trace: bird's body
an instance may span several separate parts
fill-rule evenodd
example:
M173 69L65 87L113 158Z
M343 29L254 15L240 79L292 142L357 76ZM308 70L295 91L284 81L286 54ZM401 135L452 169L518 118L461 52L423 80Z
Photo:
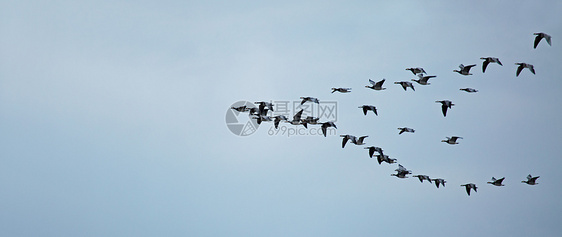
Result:
M545 33L539 32L541 33L534 33L534 35L536 35L534 42L534 46L535 50L541 40L544 38L550 46L551 44L551 36Z
M535 185L539 183L536 183L536 180L541 176L536 176L534 177L529 174L527 177L527 181L520 181L523 183L527 183L529 185Z
M520 76L519 75L524 68L528 68L533 74L535 74L535 70L533 65L532 64L524 63L516 63L514 64L519 65L516 72L516 76Z
M462 139L462 137L454 136L450 137L446 137L446 140L442 140L441 142L444 142L451 145L460 144L457 141L457 139Z
M477 191L477 186L473 183L470 183L461 185L462 187L463 185L466 189L466 193L467 191L468 196L470 196L470 192L472 188L476 193Z
M333 93L337 91L338 92L343 93L347 93L351 92L351 88L331 88L332 90L331 94L332 93Z
M502 66L503 66L501 62L498 58L492 57L481 57L480 59L484 60L483 64L482 65L482 69L483 73L484 73L487 67L490 63L496 63Z
M474 75L470 73L470 69L475 66L476 66L476 64L472 64L472 65L465 66L462 64L459 65L460 71L458 70L452 70L455 72L459 73L459 74L467 76L468 75Z
M380 80L382 81L374 82L373 80L369 79L369 81L371 84L371 86L366 86L364 87L369 88L375 90L384 90L387 89L382 87L386 79Z
M409 86L413 91L415 91L414 87L412 83L407 81L401 81L399 82L394 82L394 84L398 84L402 86L405 91L406 91Z
M447 111L447 110L453 108L451 107L455 105L451 102L453 101L445 100L441 100L443 101L436 101L436 103L441 103L442 105L442 112L444 116L445 117L446 117Z
M471 88L462 88L458 90L460 90L465 91L469 93L473 93L478 92L478 90Z
M377 110L375 106L371 105L361 105L363 106L359 106L358 108L362 108L364 115L367 115L367 112L370 110L374 112L374 114L378 116Z
M502 183L505 178L506 177L499 178L501 179L497 179L494 177L492 177L492 181L489 181L486 183L491 184L495 186L506 186L502 184Z

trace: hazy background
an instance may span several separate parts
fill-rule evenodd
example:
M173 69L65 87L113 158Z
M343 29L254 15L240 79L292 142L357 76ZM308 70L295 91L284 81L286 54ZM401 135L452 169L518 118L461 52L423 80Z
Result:
M387 236L392 234L434 236L556 236L562 232L561 173L562 109L560 66L562 59L562 1L401 1L279 1L267 3L259 1L0 1L0 212L0 236ZM225 113L235 101L293 101L302 96L314 96L323 101L338 101L338 134L368 135L367 144L378 146L414 173L447 179L447 187L439 188L414 178L400 179L389 176L398 165L379 164L362 148L351 144L342 150L340 136L269 136L267 130L273 124L264 124L252 136L240 137L230 133L225 123ZM393 82L416 78L406 67L423 67L433 78L429 86L414 85L417 91L405 91ZM545 32L553 36L551 47L544 40L533 50L534 32ZM535 64L536 76L525 70L515 78L516 61ZM456 104L444 119L436 100L450 99ZM376 81L386 78L385 91L374 91L364 88L370 78ZM504 67L492 63L482 75L480 57L499 57ZM379 116L364 116L357 106L370 103L378 107ZM453 72L461 64L477 64L471 76L463 76ZM452 134L465 137L454 147L439 141ZM475 182L480 189L469 197L460 184ZM505 187L495 187L485 183L492 177L506 177ZM529 174L541 176L536 187L520 183ZM332 87L352 87L350 94L330 93ZM398 135L397 127L413 127L417 132ZM473 95L457 90L468 86L480 90Z

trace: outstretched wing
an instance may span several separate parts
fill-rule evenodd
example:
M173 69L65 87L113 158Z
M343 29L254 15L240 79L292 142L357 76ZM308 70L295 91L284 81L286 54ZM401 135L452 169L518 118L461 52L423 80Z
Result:
M524 65L519 65L518 69L517 67L516 77L519 76L519 75L524 67L522 66Z
M537 34L536 38L535 36L534 45L535 50L536 48L537 47L539 43L542 38L540 34Z
M482 68L483 73L484 73L489 63L488 59L487 61L486 59L483 63Z
M444 116L445 118L446 116L448 107L444 104L442 106L442 112Z

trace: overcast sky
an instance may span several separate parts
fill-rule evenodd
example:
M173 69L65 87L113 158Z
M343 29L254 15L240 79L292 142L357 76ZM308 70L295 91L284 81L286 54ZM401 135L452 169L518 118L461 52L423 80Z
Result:
M426 1L276 1L270 3L255 1L0 1L0 190L0 236L372 236L405 235L440 236L556 236L562 232L561 174L562 106L560 67L562 60L562 1ZM337 132L326 137L310 134L318 126L313 125L301 135L269 134L273 124L265 122L250 136L237 136L230 131L224 119L231 105L238 101L298 101L302 95L337 104ZM349 144L342 150L340 134L367 135L366 146L377 146L414 173L447 180L446 187L439 188L415 178L400 179L390 176L398 164L378 164L363 147ZM423 67L429 75L436 75L427 87L414 83L416 91L406 91L392 82L416 78L407 67ZM533 50L534 32L544 32L552 35L552 47L543 41ZM384 92L365 89L369 79L377 81L386 78ZM498 57L504 65L490 64L482 74L480 57ZM536 76L526 69L516 78L516 62L533 63ZM477 64L469 77L453 72L461 64ZM455 105L444 118L438 100L451 100ZM358 105L375 104L379 115L364 115ZM529 174L540 177L536 186L529 186L520 182ZM463 136L456 146L439 142L447 136ZM468 196L461 184L476 183L479 191ZM353 88L350 94L330 93L333 86ZM495 187L485 182L505 176L504 187ZM417 132L398 135L397 127L413 127ZM480 91L471 94L458 90L467 86ZM303 127L283 124L285 131Z

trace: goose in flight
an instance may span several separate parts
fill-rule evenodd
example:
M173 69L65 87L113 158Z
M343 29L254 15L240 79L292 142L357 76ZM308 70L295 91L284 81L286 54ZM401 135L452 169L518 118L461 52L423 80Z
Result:
M333 93L337 91L338 92L343 93L347 93L351 92L351 88L331 88L332 90L331 94L332 93Z
M411 80L416 82L421 85L429 85L431 84L427 81L431 78L437 77L435 76L425 76L422 74L418 74L419 79L418 80L414 79L411 79Z
M303 109L299 110L293 117L293 120L291 121L288 120L286 121L293 125L298 125L302 124L302 120L301 119L303 111Z
M374 112L374 114L378 116L377 110L375 106L371 105L361 105L363 106L359 106L358 108L362 108L362 109L364 113L364 115L367 115L367 112L370 110Z
M373 80L369 79L369 81L371 84L371 86L366 86L364 87L369 88L375 90L384 90L387 89L382 87L386 79L380 80L382 81L374 82Z
M326 137L327 132L327 128L329 127L333 127L337 129L337 128L334 122L330 121L328 122L322 123L321 127L324 137Z
M381 153L382 154L377 155L377 160L379 164L379 165L383 163L381 162L385 162L389 164L392 164L397 162L397 159L392 159L388 157L390 156L386 155L385 155Z
M369 146L371 147L364 147L364 149L369 149L369 157L372 158L374 154L374 152L378 152L381 156L383 153L383 152L382 148L373 146Z
M474 75L470 73L469 74L470 69L475 66L476 66L476 64L472 64L472 65L465 66L462 64L459 65L460 71L458 70L452 70L455 72L459 73L459 74L467 76L468 75Z
M362 136L357 139L352 139L351 142L356 145L363 145L367 143L364 143L364 139L369 136Z
M264 111L267 106L268 111L269 110L274 111L273 106L273 104L269 102L260 101L258 102L254 102L254 104L258 104L259 106L259 110L261 114L261 111Z
M274 118L274 123L275 129L278 129L278 124L279 126L280 121L288 121L288 119L283 115L280 115L272 117Z
M436 103L441 103L442 105L442 112L444 116L445 117L446 117L447 111L447 110L453 108L451 107L455 105L450 101L448 100L443 100L441 101L436 101Z
M407 70L411 71L414 75L419 74L427 74L423 68L418 67L416 68L408 68L404 69Z
M485 60L482 65L482 69L483 73L484 73L489 63L496 63L502 66L503 66L499 59L494 57L482 57L479 59Z
M545 33L539 32L541 33L534 33L534 35L536 35L534 42L534 46L535 50L541 40L544 38L550 46L551 44L551 36Z
M406 127L401 127L403 128L397 128L400 130L399 135L405 132L407 132L414 133L415 131L414 129Z
M516 72L516 76L520 76L519 75L524 68L528 68L534 75L535 73L534 66L532 64L524 63L516 63L514 64L519 65Z
M409 178L405 175L410 174L411 174L411 171L406 169L400 164L399 163L399 168L396 169L397 173L395 174L391 174L391 176L395 176L399 178Z
M536 180L541 176L536 176L534 177L529 174L527 177L527 181L521 181L522 183L526 183L530 185L535 185L539 183L536 183Z
M429 176L425 175L413 175L413 177L417 177L420 181L421 182L423 183L423 180L428 180L431 184L431 180Z
M319 104L319 100L317 98L311 97L300 97L300 99L302 99L301 103L299 104L303 105L304 103L308 101L313 102Z
M446 140L442 140L441 142L447 142L445 143L453 145L456 144L460 144L457 141L457 139L463 139L462 137L454 136L450 137L446 137Z
M473 93L478 92L478 90L471 88L462 88L459 90L465 91L469 93Z
M469 195L467 196L470 196L470 192L472 188L476 193L477 191L477 187L476 185L472 183L467 183L469 184L464 184L460 186L465 186L467 194Z
M246 106L247 105L243 105L243 106L236 107L232 107L230 108L239 112L247 112L251 110L251 108Z
M342 143L342 148L344 148L348 140L352 140L350 141L352 142L357 139L356 137L352 135L347 135L347 134L345 135L341 135L339 136L343 138Z
M502 183L505 178L506 177L499 178L501 179L497 179L494 177L492 177L492 181L489 181L486 183L491 184L495 186L506 186L502 184Z
M432 179L432 182L433 180L435 184L438 189L441 184L444 188L445 186L446 181L444 179L438 178L436 179Z
M415 91L414 87L412 83L407 81L402 81L398 82L394 82L394 84L398 84L402 86L405 91L406 91L408 87L412 88L413 91Z

